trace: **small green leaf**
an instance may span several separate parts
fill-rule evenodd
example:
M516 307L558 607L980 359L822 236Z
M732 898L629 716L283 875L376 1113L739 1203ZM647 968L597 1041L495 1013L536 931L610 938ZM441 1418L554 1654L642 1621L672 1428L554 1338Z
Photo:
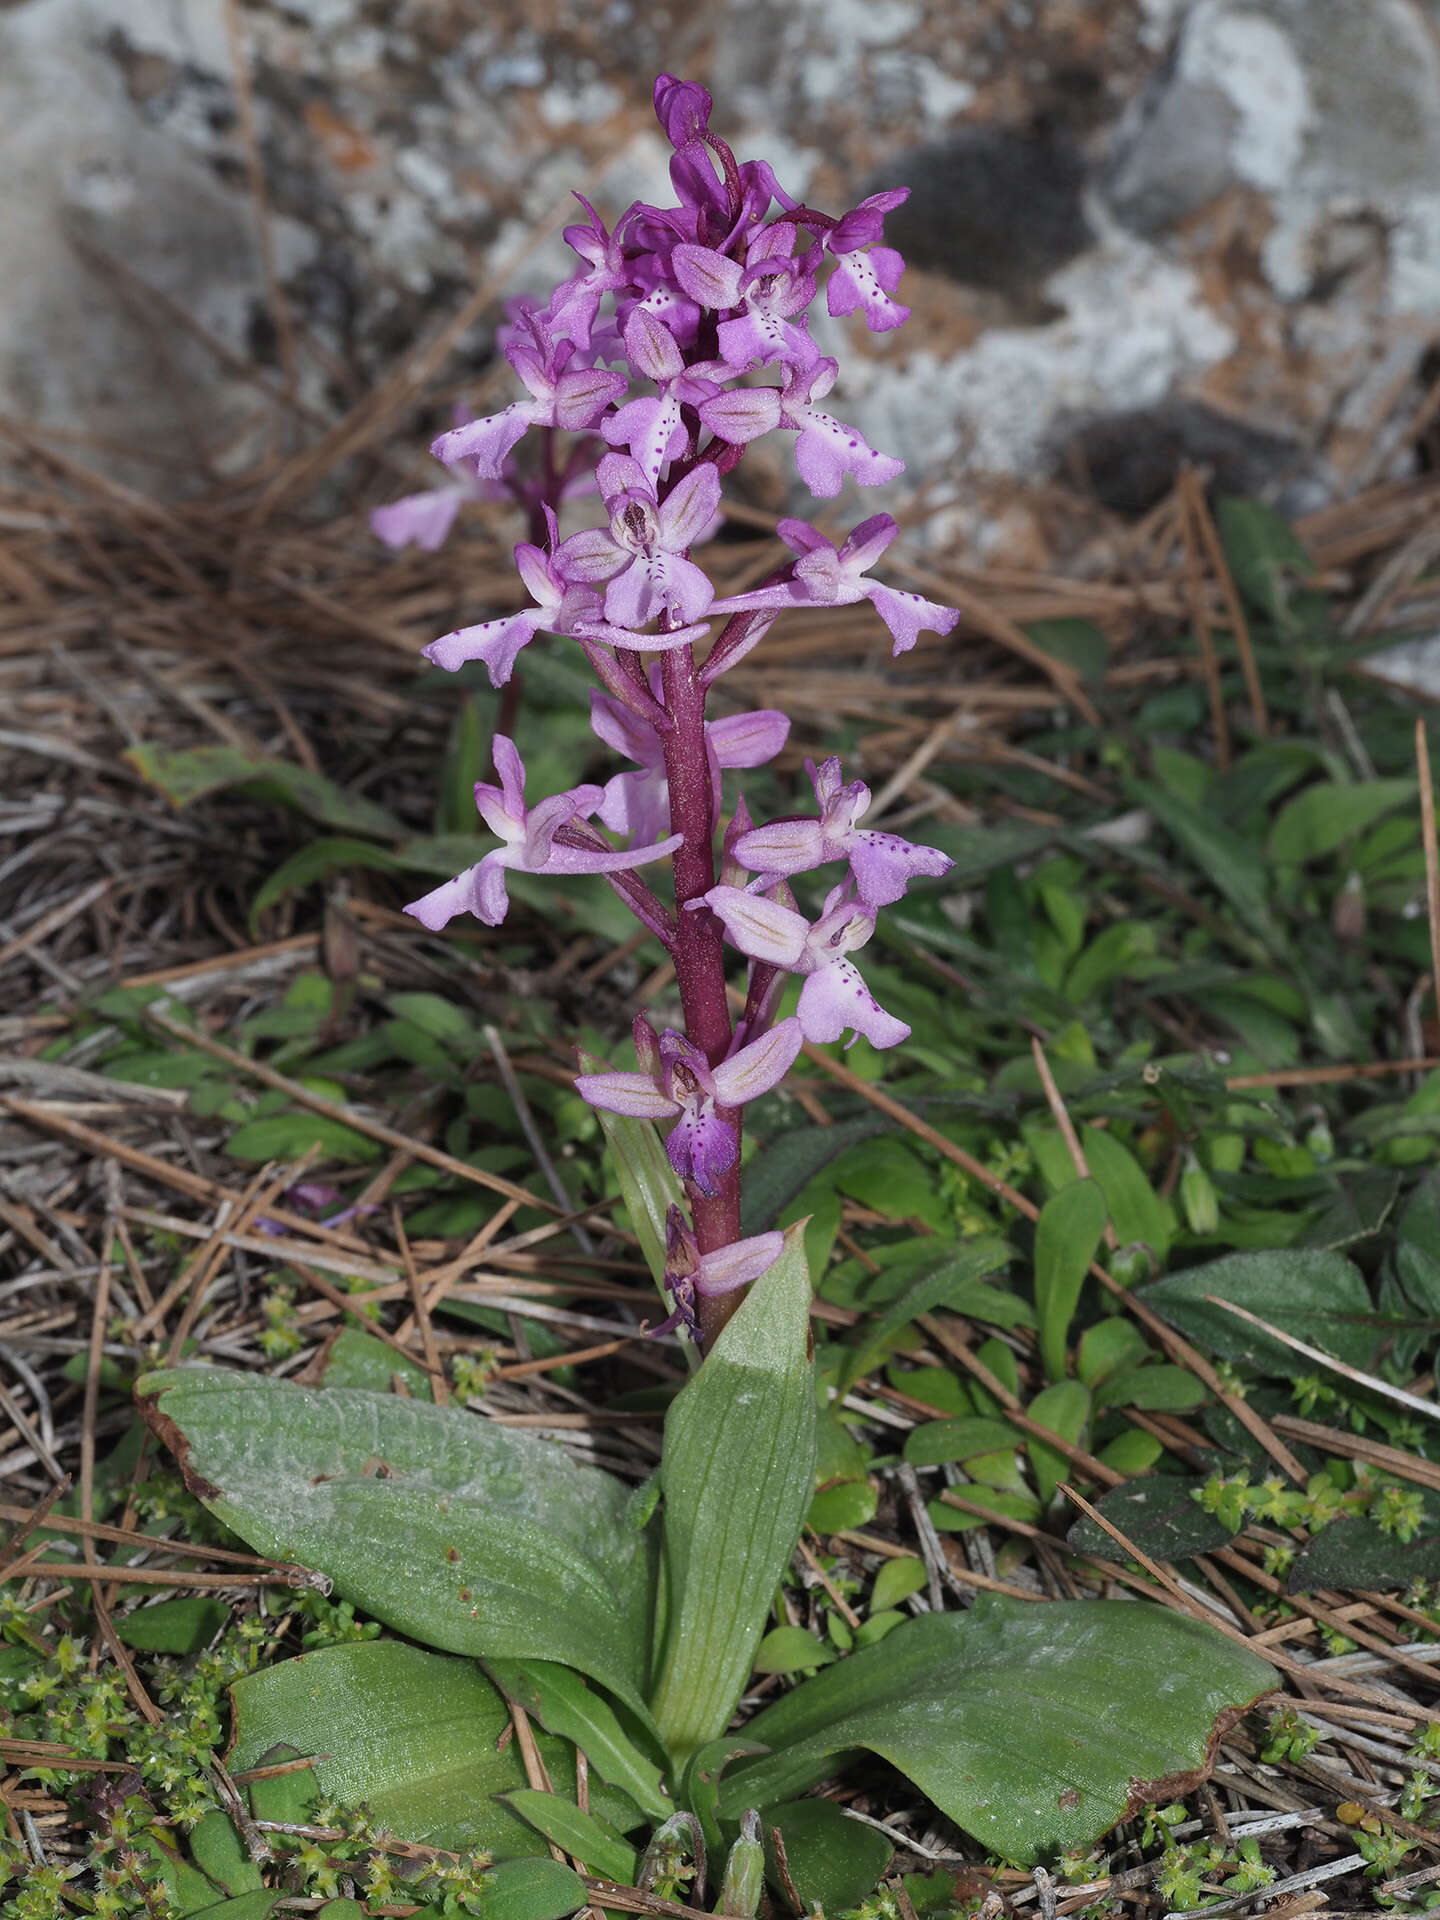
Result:
M624 1731L611 1705L574 1672L554 1662L489 1660L485 1667L506 1697L517 1702L549 1732L572 1742L585 1753L592 1769L609 1783L625 1791L640 1809L653 1820L664 1821L675 1809L662 1783L659 1769Z
M285 1896L283 1888L250 1890L237 1896L191 1911L191 1920L267 1920L275 1907ZM335 1908L355 1904L341 1901L327 1902L323 1910L327 1915ZM344 1920L341 1914L335 1920Z
M1208 1391L1199 1379L1182 1367L1166 1363L1124 1367L1108 1377L1097 1392L1097 1406L1102 1409L1131 1407L1143 1410L1185 1413L1204 1405L1209 1398Z
M811 1797L764 1809L762 1816L771 1884L780 1898L786 1895L774 1855L771 1828L778 1828L784 1846L789 1879L807 1912L838 1915L851 1910L875 1890L893 1855L892 1845L875 1829L849 1817L832 1801Z
M1038 1393L1027 1409L1028 1417L1070 1443L1079 1445L1088 1425L1091 1411L1090 1390L1077 1380L1061 1380ZM1068 1478L1072 1470L1071 1464L1063 1453L1032 1436L1027 1436L1026 1443L1042 1506L1048 1506L1059 1484Z
M1386 814L1415 803L1417 792L1415 780L1391 778L1343 784L1332 782L1309 787L1282 810L1271 832L1267 850L1269 861L1278 866L1297 866L1330 855Z
M1048 1376L1053 1381L1063 1380L1066 1372L1068 1331L1090 1263L1099 1245L1108 1217L1104 1193L1094 1180L1077 1180L1049 1198L1042 1210L1035 1234L1035 1290L1039 1351Z
M326 1352L320 1376L320 1385L331 1388L352 1388L387 1394L394 1393L394 1378L398 1375L406 1384L410 1397L427 1402L434 1398L430 1377L418 1364L372 1335L356 1327L345 1327L336 1336Z
M943 1247L936 1256L926 1258L920 1271L883 1312L865 1321L860 1341L844 1370L842 1385L849 1386L870 1372L899 1331L921 1315L941 1306L1001 1325L1023 1324L1028 1316L1022 1302L998 1289L978 1284L983 1276L1009 1264L1010 1250L999 1240L989 1238ZM1007 1303L1017 1309L1018 1318L998 1317L1007 1312Z
M560 1795L526 1787L514 1790L502 1797L530 1825L597 1876L625 1885L633 1884L637 1862L636 1850L610 1831L597 1819Z
M698 1373L674 1400L666 1420L661 1480L665 1503L664 1542L667 1620L652 1700L653 1713L673 1759L680 1761L722 1732L748 1679L774 1591L791 1557L813 1489L815 1410L813 1370L807 1351L811 1294L800 1229L789 1230L781 1257L756 1284L715 1342Z
M211 1642L229 1620L229 1608L221 1602L200 1597L185 1597L160 1602L117 1617L114 1622L119 1638L127 1645L138 1650L175 1655L193 1655Z
M1134 779L1126 784L1136 802L1148 810L1235 910L1242 922L1274 955L1283 952L1288 944L1271 910L1269 878L1258 845L1221 824L1210 813L1183 800L1154 783Z
M766 1634L757 1648L753 1666L755 1672L764 1674L793 1672L820 1667L836 1659L836 1651L799 1626L780 1626Z
M560 1920L588 1903L589 1893L584 1881L573 1870L548 1857L502 1861L484 1875L479 1920Z
M217 1809L203 1817L190 1832L188 1843L192 1858L209 1879L227 1895L236 1896L261 1890L263 1884L259 1867L251 1859L229 1815Z
M1276 624L1284 624L1293 580L1306 578L1314 572L1314 561L1278 511L1255 499L1229 495L1218 500L1215 518L1226 556L1241 594Z
M1131 1320L1115 1315L1097 1322L1082 1335L1078 1346L1076 1372L1081 1381L1094 1389L1118 1369L1143 1362L1150 1352L1144 1336Z
M928 1576L923 1560L913 1555L886 1561L877 1574L872 1588L869 1605L872 1614L893 1608L903 1599L926 1587Z
M1014 1450L1020 1443L1020 1434L1003 1420L974 1416L925 1423L913 1429L904 1442L904 1457L909 1465L924 1467L961 1462L994 1453Z
M408 864L400 855L374 842L345 837L323 837L307 844L287 859L266 878L253 898L248 918L252 933L263 913L289 894L338 872L361 870L389 872L406 870Z
M745 1732L774 1751L731 1769L720 1785L721 1816L796 1795L834 1774L836 1758L866 1747L904 1772L941 1812L1003 1858L1029 1863L1044 1854L1087 1847L1143 1803L1146 1783L1205 1769L1217 1719L1248 1706L1277 1685L1272 1667L1201 1623L1152 1605L1112 1601L1028 1604L985 1593L968 1613L931 1613L909 1620L879 1643L826 1669L754 1717Z
M791 1128L765 1143L764 1151L746 1168L742 1204L742 1233L754 1236L775 1226L784 1212L830 1164L849 1149L888 1130L891 1123L867 1117L831 1125Z
M384 1151L378 1142L326 1116L295 1110L258 1119L240 1127L226 1142L225 1152L234 1158L251 1163L297 1159L318 1146L321 1161L352 1165L378 1161Z
M1370 1519L1343 1518L1333 1522L1314 1535L1297 1555L1288 1576L1287 1591L1291 1594L1305 1594L1318 1588L1346 1590L1391 1591L1407 1588L1416 1581L1434 1582L1440 1575L1440 1531L1432 1514L1424 1533L1405 1543Z

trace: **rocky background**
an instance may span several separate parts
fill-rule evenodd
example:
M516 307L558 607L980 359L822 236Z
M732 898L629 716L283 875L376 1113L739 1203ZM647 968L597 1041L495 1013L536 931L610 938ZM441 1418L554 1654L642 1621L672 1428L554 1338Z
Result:
M437 405L505 390L487 343L504 294L550 284L570 259L558 236L576 183L607 213L668 191L648 90L661 68L703 79L717 95L717 122L742 155L765 152L790 190L838 210L875 185L906 181L914 194L890 232L914 265L901 290L915 317L898 336L844 327L847 419L907 463L929 541L964 542L972 556L1042 565L1161 498L1181 457L1297 511L1413 470L1416 411L1440 400L1440 0L786 0L156 0L0 0L0 409L143 491L177 493L251 472L354 405L416 339L435 333L482 286L495 300L445 364ZM779 462L752 482L760 507L784 505ZM418 474L431 412L400 450Z

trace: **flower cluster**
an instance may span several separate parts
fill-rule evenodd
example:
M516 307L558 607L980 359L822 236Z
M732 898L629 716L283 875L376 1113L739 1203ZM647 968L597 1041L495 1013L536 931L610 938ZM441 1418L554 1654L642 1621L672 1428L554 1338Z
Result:
M527 394L490 417L457 421L431 448L451 478L444 488L377 510L374 530L392 545L438 546L466 496L511 496L529 510L530 535L514 556L532 605L443 635L424 652L446 671L478 660L499 688L538 632L572 637L593 667L592 730L636 769L526 805L524 767L511 739L495 737L497 785L477 784L476 805L502 845L407 909L436 931L462 910L496 926L507 912L505 873L603 874L667 949L676 967L685 1031L635 1022L636 1072L583 1072L576 1085L592 1106L668 1125L667 1150L693 1214L670 1213L666 1286L676 1309L668 1322L708 1338L742 1289L779 1255L778 1235L739 1236L740 1110L779 1083L804 1044L863 1034L877 1047L895 1046L910 1030L872 997L852 957L914 878L946 872L946 855L862 826L871 794L833 759L807 765L818 812L755 824L739 799L716 858L723 771L766 765L787 743L789 719L770 709L707 717L710 690L788 611L870 601L901 654L925 631L948 634L958 612L869 577L898 530L889 514L870 516L838 544L798 518L776 528L792 559L760 586L725 597L691 556L721 525L721 480L763 434L792 434L797 474L817 499L895 479L903 466L822 407L839 371L811 334L807 316L822 287L832 317L862 312L871 330L890 331L908 316L894 296L904 263L883 241L883 222L905 190L872 195L838 219L788 197L764 161L740 162L708 126L713 103L703 88L665 75L655 84L655 112L671 144L676 206L632 205L610 230L592 206L564 235L581 265L546 302L515 300L499 344ZM790 882L831 865L844 865L815 920L800 912ZM558 508L579 493L599 494L603 520L562 537ZM745 1013L732 1022L725 977L727 943L749 962ZM638 871L673 856L674 904L659 897ZM778 1018L788 975L802 981L794 1013ZM536 434L541 458L525 468L519 448Z

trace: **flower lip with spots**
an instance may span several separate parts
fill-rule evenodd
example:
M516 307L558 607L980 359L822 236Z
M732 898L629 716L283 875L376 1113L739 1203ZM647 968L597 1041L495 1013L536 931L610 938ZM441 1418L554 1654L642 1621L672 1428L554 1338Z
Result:
M492 749L502 785L475 784L475 801L483 819L503 843L473 867L404 908L431 931L437 931L465 910L492 927L502 923L509 906L505 870L559 875L616 872L634 868L673 853L682 838L675 834L657 845L610 851L573 849L555 842L561 827L594 814L602 802L602 788L588 784L547 798L530 810L524 799L525 770L512 740L496 734Z
M775 900L723 885L709 890L704 899L720 919L731 942L751 958L805 977L795 1015L807 1041L824 1044L835 1041L851 1029L850 1046L861 1033L878 1049L891 1047L909 1037L910 1027L878 1005L848 954L867 944L875 929L875 913L857 900L851 886L845 883L828 894L820 918L812 925L801 914Z
M771 879L805 872L842 857L848 861L860 904L871 910L900 901L913 877L942 877L955 863L939 850L910 842L897 835L860 828L859 824L870 804L870 790L862 781L844 783L840 760L832 756L817 769L810 759L805 764L821 812L818 818L779 819L744 833L733 841L732 855L742 867L760 876L751 889L763 889Z
M712 1069L699 1049L681 1034L669 1028L657 1037L641 1015L635 1023L635 1044L641 1072L604 1072L577 1076L576 1087L588 1104L632 1118L675 1121L665 1145L672 1167L680 1177L692 1182L702 1194L714 1195L720 1178L737 1162L739 1147L737 1129L718 1109L734 1109L771 1090L783 1078L799 1052L803 1037L799 1021L792 1018L782 1021Z

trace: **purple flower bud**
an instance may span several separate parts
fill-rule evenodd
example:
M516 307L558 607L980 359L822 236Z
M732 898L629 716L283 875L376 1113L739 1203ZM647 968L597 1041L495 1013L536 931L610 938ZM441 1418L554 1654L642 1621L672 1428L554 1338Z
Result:
M656 80L653 91L654 110L661 127L673 147L678 149L697 139L707 131L714 101L708 91L697 83L683 81L672 75L662 74Z

